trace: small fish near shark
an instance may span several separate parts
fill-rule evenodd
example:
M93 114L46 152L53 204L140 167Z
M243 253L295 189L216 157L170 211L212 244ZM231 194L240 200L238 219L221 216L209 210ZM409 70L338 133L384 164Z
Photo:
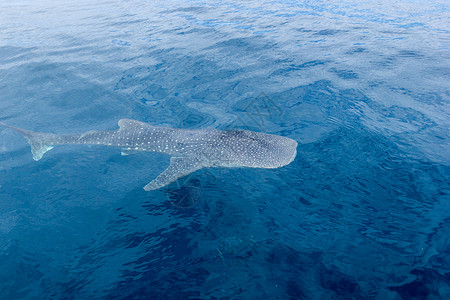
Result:
M0 122L0 124L23 134L30 144L33 159L37 161L41 159L45 153L57 145L75 144L92 145L102 145L120 147L126 150L157 152L164 153L171 156L169 167L156 178L144 187L145 191L155 190L166 186L178 179L202 168L213 167L241 167L264 168L270 169L285 166L292 162L295 158L297 153L297 141L281 136L245 130L187 129L180 129L165 127L158 127L138 121L129 119L122 119L118 121L119 129L110 131L90 131L83 133L60 135L49 133L36 132L10 126Z

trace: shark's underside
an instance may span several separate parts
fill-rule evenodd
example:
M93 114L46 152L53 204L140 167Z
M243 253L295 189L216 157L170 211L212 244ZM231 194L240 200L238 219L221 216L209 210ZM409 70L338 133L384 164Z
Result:
M30 143L34 161L41 159L44 153L51 149L56 145L73 144L102 145L120 147L126 150L161 152L171 156L169 167L143 188L147 191L154 190L166 186L180 178L202 168L209 167L242 167L265 168L277 168L287 165L295 159L296 155L297 142L289 138L280 136L244 130L220 130L208 129L192 130L153 126L149 124L129 119L122 119L118 121L119 129L114 131L91 131L80 134L59 135L48 133L35 132L10 126L0 122L0 124L22 133Z

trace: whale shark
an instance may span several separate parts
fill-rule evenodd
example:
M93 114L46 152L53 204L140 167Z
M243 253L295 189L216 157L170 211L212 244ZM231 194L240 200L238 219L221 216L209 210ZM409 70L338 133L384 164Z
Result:
M11 126L0 122L0 124L21 133L29 142L34 160L39 161L44 154L55 146L72 144L85 145L102 145L119 147L126 151L139 151L160 152L171 156L169 167L144 187L145 191L155 190L167 186L178 179L203 168L214 167L244 167L274 169L288 165L295 159L297 152L297 141L282 136L245 130L191 129L181 129L166 127L159 127L131 119L122 119L118 121L119 129L108 131L91 131L80 133L58 135L51 133L36 132Z

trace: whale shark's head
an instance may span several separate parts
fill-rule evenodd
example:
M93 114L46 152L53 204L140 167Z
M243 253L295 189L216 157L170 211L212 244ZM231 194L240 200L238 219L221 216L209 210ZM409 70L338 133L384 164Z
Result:
M297 142L289 138L280 136L243 130L238 130L234 131L226 131L226 138L222 139L226 147L221 147L230 151L228 157L230 160L227 166L238 166L258 168L278 168L289 164L295 159L297 152Z
M295 158L297 154L297 147L298 143L294 140L286 137L264 134L269 137L263 141L262 147L259 152L259 156L254 167L267 168L278 168L290 164Z

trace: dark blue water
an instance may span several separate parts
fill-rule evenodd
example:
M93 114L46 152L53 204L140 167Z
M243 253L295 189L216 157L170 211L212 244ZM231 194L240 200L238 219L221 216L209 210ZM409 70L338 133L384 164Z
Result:
M37 131L65 133L116 129L119 118L131 118L157 125L181 128L241 128L287 136L299 142L297 159L281 169L202 169L158 191L146 192L141 188L168 166L168 156L144 152L122 157L118 148L65 146L49 151L40 162L33 162L28 143L10 129L0 128L0 299L450 299L450 121L449 6L447 1L203 1L105 1L3 1L0 5L0 122Z

